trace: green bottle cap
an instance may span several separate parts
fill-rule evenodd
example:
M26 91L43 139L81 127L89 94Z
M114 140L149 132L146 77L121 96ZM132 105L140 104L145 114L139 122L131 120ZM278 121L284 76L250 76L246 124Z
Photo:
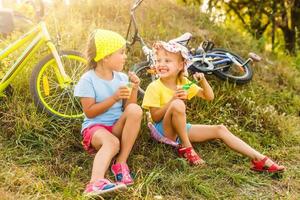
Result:
M182 86L183 91L184 90L188 90L191 86L191 84L186 84Z

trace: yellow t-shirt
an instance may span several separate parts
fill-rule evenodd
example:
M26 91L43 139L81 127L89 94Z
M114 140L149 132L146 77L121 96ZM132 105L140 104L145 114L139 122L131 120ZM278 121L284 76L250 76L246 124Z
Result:
M175 91L165 86L160 80L161 79L157 79L148 86L145 92L144 98L143 100L142 107L146 109L149 109L149 107L155 107L159 108L162 107L168 103L172 98L175 92ZM188 100L192 99L197 94L200 89L200 87L195 84L192 84L190 88L189 88L187 92L188 94ZM188 83L192 83L186 78L183 79L183 85Z

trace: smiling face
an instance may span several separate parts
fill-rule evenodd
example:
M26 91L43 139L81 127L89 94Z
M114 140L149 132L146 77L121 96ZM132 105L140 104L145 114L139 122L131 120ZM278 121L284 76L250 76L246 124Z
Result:
M184 62L180 53L172 53L167 51L162 48L156 51L156 57L155 68L157 73L160 77L161 78L169 78L173 77L177 78L178 74L183 70L184 66Z

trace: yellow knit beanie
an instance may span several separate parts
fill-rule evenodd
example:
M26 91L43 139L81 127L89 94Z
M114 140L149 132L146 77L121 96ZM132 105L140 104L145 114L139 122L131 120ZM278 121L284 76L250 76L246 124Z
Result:
M95 33L94 37L96 49L96 55L94 59L97 62L107 56L110 55L120 49L124 47L126 43L126 40L119 34L115 32L108 30L100 29L96 29L94 35Z

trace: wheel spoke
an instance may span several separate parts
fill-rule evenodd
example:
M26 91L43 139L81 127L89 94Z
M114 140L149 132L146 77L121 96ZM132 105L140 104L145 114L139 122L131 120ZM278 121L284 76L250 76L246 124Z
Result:
M220 64L215 67L218 68L222 68L217 70L217 72L218 72L229 78L233 80L237 80L244 79L248 77L249 77L249 72L251 75L250 71L249 66L244 66L242 67L232 62L229 62L231 63ZM211 53L226 55L226 53L230 53L240 64L241 66L244 62L243 59L225 50L213 50ZM213 61L215 61L220 58L214 58L215 60Z
M83 62L81 58L75 55L71 57L66 54L62 57L62 62L66 72L72 80L72 85L65 85L61 86L58 81L55 72L54 68L57 67L53 61L53 57L48 61L49 65L41 66L41 70L38 75L39 79L36 81L39 83L39 87L40 93L38 93L39 97L42 101L42 105L44 105L44 109L48 110L52 113L61 117L71 117L80 115L82 112L81 105L78 99L73 96L73 88L74 90L73 84L76 84L78 80L84 71L85 67L85 62ZM45 75L47 79L47 85L43 85L43 80L42 80ZM50 93L44 93L49 89Z

